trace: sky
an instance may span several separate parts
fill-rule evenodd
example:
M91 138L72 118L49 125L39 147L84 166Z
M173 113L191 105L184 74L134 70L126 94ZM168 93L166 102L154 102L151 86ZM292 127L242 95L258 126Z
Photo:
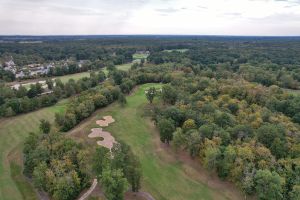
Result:
M244 35L277 36L300 36L300 0L0 0L0 35L104 35L135 34L210 35Z

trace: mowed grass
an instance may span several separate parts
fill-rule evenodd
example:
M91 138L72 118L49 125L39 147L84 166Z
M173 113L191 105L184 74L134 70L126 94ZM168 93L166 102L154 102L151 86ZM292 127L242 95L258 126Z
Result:
M121 140L130 145L134 152L139 158L141 162L143 174L142 190L150 193L154 196L156 200L195 200L226 199L226 195L210 188L195 176L200 176L195 172L188 173L187 171L191 170L183 163L175 159L171 156L164 149L158 148L160 144L157 140L158 136L157 132L155 128L147 117L143 117L144 108L147 103L144 92L149 86L161 87L161 84L146 84L139 87L137 91L135 91L133 95L127 97L127 104L124 108L115 103L99 111L87 121L81 124L69 133L76 138L81 137L80 140L88 140L87 136L91 128L96 127L95 121L106 115L111 115L117 120L104 130L110 131L117 140Z
M59 79L64 83L68 82L70 78L71 79L74 79L76 81L82 78L86 77L90 77L90 72L83 72L81 73L71 74L63 76L57 77L55 78Z
M174 51L178 52L183 53L189 50L190 49L173 49L169 50L164 50L164 52L169 52L169 53Z
M53 123L55 114L55 112L63 112L67 103L67 100L63 100L54 106L46 108L33 112L15 117L4 119L0 121L0 189L0 200L17 200L28 199L32 200L37 199L33 190L31 186L22 175L22 161L21 157L22 147L24 140L30 132L39 132L39 119L46 119Z
M133 54L132 58L133 56L133 60L135 60L140 59L138 60L143 59L147 59L148 55L146 54L138 53L134 53L136 54Z

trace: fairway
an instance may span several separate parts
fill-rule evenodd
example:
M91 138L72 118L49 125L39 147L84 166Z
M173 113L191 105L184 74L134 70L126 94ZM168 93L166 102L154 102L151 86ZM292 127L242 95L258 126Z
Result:
M39 128L39 119L47 119L52 123L54 119L55 112L63 112L66 104L68 100L63 100L58 103L54 106L46 108L33 112L15 117L4 119L0 121L0 165L0 200L16 200L27 199L33 200L37 199L34 197L35 193L22 175L22 163L20 157L22 150L22 144L28 133L33 132L38 132ZM13 161L10 164L10 156Z
M162 52L169 52L167 53L174 52L178 52L183 53L189 50L190 49L173 49L169 50L165 50Z
M59 79L64 83L68 82L70 78L71 79L72 79L76 81L80 79L85 77L89 77L90 76L90 72L80 72L82 73L71 74L58 77L54 77L58 79Z
M186 164L178 160L171 154L161 147L156 130L148 118L143 117L144 107L147 103L144 92L149 86L161 87L161 84L146 84L141 86L135 91L133 95L127 97L127 104L124 108L115 103L99 111L88 120L84 122L71 131L70 135L75 138L80 138L80 140L86 140L91 128L98 127L94 121L101 118L106 115L111 115L117 121L108 127L103 129L112 133L116 140L122 140L131 146L135 154L139 156L142 165L143 175L143 185L142 190L148 192L158 200L186 200L234 199L240 199L241 196L235 194L235 192L227 191L222 188L213 189L207 186L201 178L198 172Z

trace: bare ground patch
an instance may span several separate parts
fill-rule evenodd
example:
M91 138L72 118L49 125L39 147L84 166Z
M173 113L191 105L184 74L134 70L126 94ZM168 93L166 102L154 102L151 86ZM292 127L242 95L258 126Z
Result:
M104 115L103 120L97 120L96 123L97 124L102 127L106 127L111 123L115 122L115 120L111 117L113 116L105 116Z
M103 140L101 140L97 141L97 144L101 146L103 146L111 150L114 144L118 142L115 141L115 139L111 134L111 133L105 131L104 132L102 128L95 128L91 129L92 132L87 136L90 138L103 138Z

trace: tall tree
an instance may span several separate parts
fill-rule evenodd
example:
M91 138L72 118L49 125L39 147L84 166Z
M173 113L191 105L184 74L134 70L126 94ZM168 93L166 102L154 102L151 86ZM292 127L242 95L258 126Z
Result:
M150 103L151 105L156 95L156 91L155 87L151 87L146 91L145 92L146 97Z
M101 181L105 196L108 200L123 200L125 191L127 190L128 184L127 180L124 177L123 173L121 169L110 169L108 168L104 170L102 174Z
M258 170L255 176L256 186L256 191L259 199L262 200L271 200L269 199L275 200L279 200L283 199L281 183L280 176L275 172L271 172L268 170Z
M48 134L49 133L51 129L51 125L50 122L44 119L40 120L40 126L39 127L41 132L45 134Z

